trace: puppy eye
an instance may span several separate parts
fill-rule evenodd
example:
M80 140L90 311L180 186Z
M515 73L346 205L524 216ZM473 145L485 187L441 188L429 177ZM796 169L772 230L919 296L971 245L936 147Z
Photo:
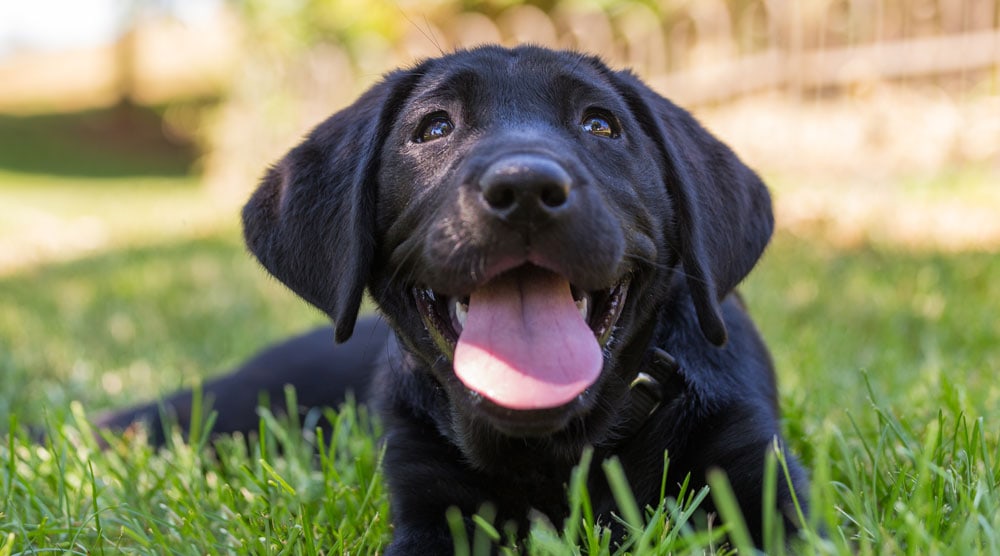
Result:
M454 129L454 125L447 113L441 112L437 112L426 116L421 123L413 139L417 143L423 143L443 138L451 134Z
M580 124L582 130L593 135L604 138L617 138L620 134L620 129L616 119L609 113L603 110L599 110L593 109L586 112Z

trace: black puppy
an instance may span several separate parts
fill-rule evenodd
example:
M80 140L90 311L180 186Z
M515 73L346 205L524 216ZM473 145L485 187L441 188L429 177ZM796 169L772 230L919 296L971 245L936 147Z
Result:
M296 385L303 406L337 404L346 388L359 388L372 375L371 399L381 412L386 432L385 474L390 488L395 535L388 553L446 553L453 544L443 515L453 505L469 516L490 501L503 519L525 526L533 510L560 524L568 512L565 484L587 445L593 447L595 463L617 455L640 505L658 505L664 450L671 456L667 486L678 486L688 474L699 485L711 467L725 470L756 540L761 540L762 480L766 452L781 435L770 355L733 290L759 259L773 227L769 195L759 178L688 114L648 88L629 72L611 71L597 58L533 47L488 47L442 56L390 74L353 104L325 121L269 171L243 211L248 246L270 272L334 320L335 347L328 330L310 333L267 351L236 372L205 386L219 413L216 432L255 429L257 391L266 390L276 400L284 383ZM608 524L616 506L599 469L593 469L589 486L594 509ZM102 424L116 427L143 418L159 427L155 405L116 414ZM781 480L776 503L789 531L797 527L791 494ZM379 305L384 320L356 321L365 288ZM791 478L800 504L806 501L806 474L790 459ZM190 409L190 393L166 400L183 422Z

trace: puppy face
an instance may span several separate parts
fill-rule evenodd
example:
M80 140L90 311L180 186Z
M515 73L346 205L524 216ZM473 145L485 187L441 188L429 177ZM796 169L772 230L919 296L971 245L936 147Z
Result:
M613 72L595 58L531 47L512 49L489 47L447 55L389 75L354 104L326 121L270 171L243 212L248 244L267 269L334 319L339 341L349 337L365 286L369 289L408 350L442 388L459 437L474 429L513 437L565 435L579 442L599 440L613 424L654 321L677 305L693 303L705 341L721 345L726 338L717 303L745 276L764 248L772 227L768 194L757 177L683 111L656 94L627 72Z
M605 382L625 383L614 371L617 351L632 338L635 320L647 318L650 305L635 302L647 297L657 269L676 265L676 250L669 249L666 229L672 213L653 150L621 94L595 66L580 58L562 58L541 50L519 56L497 51L448 63L429 64L397 116L385 142L378 177L379 211L377 233L380 241L373 288L403 326L397 327L447 388L451 402L492 421L492 425L512 434L549 434L592 407Z

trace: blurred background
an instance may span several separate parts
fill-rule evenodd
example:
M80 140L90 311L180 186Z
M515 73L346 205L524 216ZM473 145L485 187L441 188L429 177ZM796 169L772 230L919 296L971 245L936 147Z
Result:
M876 247L898 253L977 257L957 280L991 280L976 275L1000 244L1000 0L36 0L0 3L0 381L26 388L0 396L0 410L38 412L31 401L149 395L207 370L236 360L268 339L322 319L262 277L240 248L236 212L263 170L325 116L346 105L385 71L426 57L483 42L532 43L599 53L614 67L632 67L656 89L690 110L764 176L774 192L780 237L793 238L775 255L795 277L795 253L819 254L809 273L828 273L823 254ZM911 259L888 270L919 275L911 308L918 320L939 321L951 305L938 284L950 266ZM803 308L823 298L814 278L800 277L772 302ZM854 346L844 353L823 353L852 370L877 364L879 355ZM994 319L984 317L979 325L988 340L1000 333ZM860 282L857 303L864 305L872 284ZM779 362L795 364L795 352L778 350ZM929 347L912 348L915 361L927 361ZM804 340L789 331L782 340L801 347ZM905 325L898 331L903 342L914 332Z

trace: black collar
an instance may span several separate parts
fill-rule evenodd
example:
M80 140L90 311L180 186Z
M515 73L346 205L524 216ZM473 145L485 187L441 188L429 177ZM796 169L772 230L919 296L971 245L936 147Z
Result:
M681 390L680 365L670 354L659 348L653 347L648 349L636 375L632 381L628 398L628 419L621 431L620 442L626 442L636 435L645 424L650 416L661 406L677 397Z

